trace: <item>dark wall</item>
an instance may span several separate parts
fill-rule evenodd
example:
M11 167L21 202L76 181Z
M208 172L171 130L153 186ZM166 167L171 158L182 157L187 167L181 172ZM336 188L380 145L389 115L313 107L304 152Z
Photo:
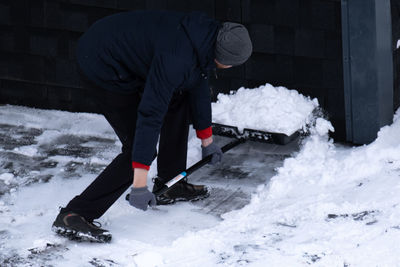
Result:
M393 60L394 82L394 101L393 106L396 111L400 106L400 49L397 48L397 43L400 38L400 0L392 0L391 3L392 26L393 38Z
M74 57L77 39L93 22L107 15L125 10L140 9L167 9L183 11L200 10L221 21L234 21L243 23L248 27L254 46L254 53L247 63L242 66L218 72L218 80L211 79L211 86L215 92L228 92L241 86L254 87L267 83L299 90L303 94L318 98L320 103L327 111L336 129L335 137L339 140L345 139L344 101L343 90L340 0L156 0L14 0L0 0L0 103L6 103L78 111L95 111L89 100L85 98L85 90L80 88Z

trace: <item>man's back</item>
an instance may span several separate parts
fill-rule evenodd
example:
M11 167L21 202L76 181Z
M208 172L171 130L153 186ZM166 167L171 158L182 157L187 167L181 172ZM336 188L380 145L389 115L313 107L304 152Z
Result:
M193 63L197 62L196 46L207 45L210 51L213 44L204 44L204 42L215 42L215 38L210 38L206 35L215 35L218 27L216 22L204 16L198 14L192 15L189 19L190 34L201 34L194 45L188 34L187 30L181 21L188 20L188 15L183 13L164 11L133 11L112 15L104 18L92 25L79 41L77 52L78 63L85 74L93 81L102 87L108 89L112 88L122 91L130 91L138 87L143 87L155 55L165 53L177 58L182 58Z

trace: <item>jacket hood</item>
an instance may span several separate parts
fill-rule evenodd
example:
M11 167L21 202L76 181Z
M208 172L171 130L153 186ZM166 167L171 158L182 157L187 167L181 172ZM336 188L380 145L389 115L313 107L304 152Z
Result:
M214 62L215 54L215 44L218 31L220 27L220 23L210 18L206 14L199 12L192 12L187 15L183 18L181 23L185 31L193 46L199 62L201 70L205 73L206 69L212 68Z

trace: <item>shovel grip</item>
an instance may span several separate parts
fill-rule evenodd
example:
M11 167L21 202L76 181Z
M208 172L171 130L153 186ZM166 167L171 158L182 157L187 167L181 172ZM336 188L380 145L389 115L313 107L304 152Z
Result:
M209 155L196 163L186 170L187 176L189 175L198 169L205 165L211 161L212 155ZM231 149L246 141L245 139L237 139L227 144L221 148L222 152L225 153Z
M212 155L209 155L196 163L189 168L185 171L175 177L167 183L164 185L167 185L163 187L158 191L154 192L155 195L158 196L163 194L169 190L171 188L178 182L197 170L211 161ZM227 144L221 148L222 152L224 153L244 142L245 142L245 139L237 139Z

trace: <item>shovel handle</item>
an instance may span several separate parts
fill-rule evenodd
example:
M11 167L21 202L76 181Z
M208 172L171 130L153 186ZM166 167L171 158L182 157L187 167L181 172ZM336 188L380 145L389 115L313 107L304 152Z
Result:
M154 192L155 195L158 196L163 194L168 191L178 182L184 178L188 176L197 170L211 161L213 155L209 155L196 163L189 168L185 171L179 174L168 182L158 191ZM237 139L227 144L221 148L222 152L225 153L231 149L246 141L245 139Z
M185 171L179 174L168 182L159 190L153 193L157 196L161 195L165 193L171 189L175 184L184 178L188 176L197 170L211 161L212 155L209 155L196 163L189 168ZM240 138L233 141L227 144L221 148L222 152L225 153L233 148L246 141L244 138ZM129 195L130 194L126 195L126 200L129 200Z
M186 176L190 175L192 173L210 162L212 158L212 155L209 155L196 163L189 168L185 171L187 175ZM245 139L237 139L227 144L221 148L222 152L225 153L233 148L246 141Z

